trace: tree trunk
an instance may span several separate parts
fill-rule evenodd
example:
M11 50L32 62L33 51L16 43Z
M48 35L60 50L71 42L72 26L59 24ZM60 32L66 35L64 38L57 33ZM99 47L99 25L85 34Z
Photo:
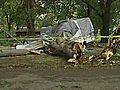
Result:
M87 16L90 17L92 17L90 15L91 9L89 5L87 3L87 9L88 7L87 12Z
M103 1L101 0L101 9L103 10L102 15L102 20L103 26L101 32L101 36L108 36L109 34L110 18L110 13L112 1L111 0L107 0ZM103 38L102 37L101 42L106 42L109 40L107 38Z
M109 31L110 21L110 11L108 10L107 12L106 10L104 14L103 12L103 18L102 19L103 25L103 29L101 31L101 36L108 36L109 35ZM107 38L103 38L102 37L101 42L107 42L109 40Z
M102 27L103 29L101 30L101 34L102 36L108 36L109 35L109 26L110 26L110 10L111 10L111 5L115 0L99 0L100 8L101 8L101 13L99 13L97 9L92 6L90 3L87 1L86 0L82 0L82 2L86 3L88 6L89 7L92 9L97 13L97 15L99 15L101 17L103 23L102 24L103 24L103 27ZM107 42L107 39L103 38L101 39L101 42ZM89 15L89 13L88 14ZM102 14L101 13L102 13Z
M72 48L71 50L72 44L73 42L65 40L65 41L58 43L55 41L51 41L49 46L45 47L45 53L51 54L54 55L64 56L64 57L68 58L72 57L73 52L72 54Z
M27 21L28 35L31 35L29 36L34 35L35 35L34 21L32 10L33 8L33 3L34 5L33 0L25 0L26 4L27 16L27 20L25 21Z
M30 54L31 53L27 50L21 49L16 50L18 49L12 49L8 48L10 49L0 49L0 57L4 57L13 56L18 56Z

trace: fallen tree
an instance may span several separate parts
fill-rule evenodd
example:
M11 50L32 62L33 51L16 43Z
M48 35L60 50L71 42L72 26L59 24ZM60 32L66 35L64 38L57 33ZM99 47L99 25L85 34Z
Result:
M55 55L66 56L64 57L68 58L72 57L72 45L74 42L66 39L62 41L60 41L58 42L57 40L51 41L46 40L50 43L49 44L48 46L45 46L45 53Z
M107 46L102 50L100 54L96 56L95 54L94 57L92 57L90 61L94 62L97 61L98 61L102 63L106 63L110 62L111 57L116 54L117 49L119 46L119 39L109 39L108 42Z
M2 49L1 47L0 52L0 57L4 57L15 56L20 56L29 54L31 53L27 50L23 49L16 50L18 49L13 48L9 49L11 48L7 49Z
M49 43L49 45L45 47L45 53L56 55L64 56L64 57L68 58L68 62L72 62L76 64L81 63L90 63L97 62L104 63L108 63L113 55L115 54L117 49L119 46L119 39L115 37L116 38L110 39L109 38L108 44L103 49L99 55L93 55L89 56L91 55L86 56L85 51L86 48L84 47L87 47L85 43L81 44L78 42L71 41L68 39L62 40L64 41L59 41L59 42L58 44L57 40L48 41ZM94 46L93 47L94 49Z
M96 53L92 55L86 55L86 53L89 53L85 51L88 44L89 45L91 44L87 43L89 44L84 43L82 44L78 42L70 41L72 40L67 39L55 38L57 39L49 40L43 40L46 41L50 44L44 46L44 48L42 44L41 45L41 40L36 41L32 42L33 43L27 46L23 49L14 49L16 48L8 49L0 49L0 57L5 56L14 56L25 55L33 53L37 54L41 54L41 50L45 50L43 51L48 54L62 56L66 58L67 58L68 62L76 63L75 64L75 65L79 63L95 63L93 62L107 63L111 61L111 57L115 54L117 49L119 46L119 39L117 38L109 39L107 46L104 48L103 49L100 54L96 55ZM93 49L94 47L94 43L92 47Z

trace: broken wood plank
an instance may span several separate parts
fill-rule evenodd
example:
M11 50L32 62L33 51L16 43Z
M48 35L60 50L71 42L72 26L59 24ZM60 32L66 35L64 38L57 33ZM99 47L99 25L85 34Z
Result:
M39 49L44 47L43 42L42 40L36 40L38 41L33 41L27 44L19 45L16 46L16 49L20 49L33 50Z

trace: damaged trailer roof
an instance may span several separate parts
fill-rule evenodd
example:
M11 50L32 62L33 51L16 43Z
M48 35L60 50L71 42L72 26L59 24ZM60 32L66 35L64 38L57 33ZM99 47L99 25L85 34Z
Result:
M85 41L88 42L90 42L94 40L94 29L91 21L89 17L85 18L84 18L73 20L65 21L58 24L54 26L45 27L40 29L40 32L41 36L48 35L52 37L57 37L57 36L65 38L70 38L70 40L73 40L77 42L81 42L81 43Z

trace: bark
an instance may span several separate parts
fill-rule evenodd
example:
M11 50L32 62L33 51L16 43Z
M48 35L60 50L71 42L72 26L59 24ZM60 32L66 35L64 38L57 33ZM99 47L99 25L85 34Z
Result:
M20 50L12 49L0 49L0 57L15 56L18 56L30 54L30 52L26 50L18 49Z
M84 47L85 48L84 46L86 45L83 45L78 42L71 41L68 39L69 40L64 40L61 42L54 41L50 41L50 42L49 46L45 47L45 53L48 53L49 54L62 56L68 59L71 58L73 58L79 60L81 57L83 53L84 55L84 49L85 51ZM75 57L73 56L76 55Z
M87 7L88 8L87 11L87 16L91 18L90 14L91 10L90 6L88 4Z
M102 13L102 17L103 27L101 31L101 35L104 36L108 36L109 34L110 18L110 13L112 1L111 0L107 0L106 2L102 0L101 1L101 9L103 10ZM106 42L109 40L107 38L103 38L102 37L101 42Z
M27 21L28 35L31 35L29 36L34 35L35 35L34 21L32 10L33 10L34 3L32 2L35 0L25 0L26 7L27 15L27 20L25 21Z
M71 50L72 44L74 42L65 41L58 44L56 41L52 41L51 43L50 41L50 45L46 47L45 48L45 53L51 54L54 55L64 56L64 57L68 58L72 57L73 53L72 52L72 48Z
M110 18L111 13L110 12L111 8L111 4L115 1L117 0L98 0L100 1L100 5L101 11L100 13L100 10L98 10L95 8L88 2L84 0L81 1L85 3L91 8L91 9L95 11L98 16L102 19L102 26L103 26L101 31L101 35L104 36L108 36L109 34ZM108 40L109 39L103 38L102 37L101 42L107 42ZM102 12L102 15L101 13Z

